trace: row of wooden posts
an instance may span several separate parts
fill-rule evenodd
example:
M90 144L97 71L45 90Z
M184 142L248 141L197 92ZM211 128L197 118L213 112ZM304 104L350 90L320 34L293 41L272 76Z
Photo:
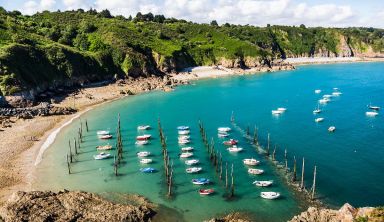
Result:
M248 125L245 132L246 132L246 136L245 137L249 140L251 144L255 145L257 148L261 148L261 145L259 144L258 133L258 129L255 125L254 130L253 137L250 136L250 129L249 125ZM274 146L274 149L271 157L270 153L270 149L271 145L270 138L270 133L268 133L267 136L267 143L265 153L266 157L276 164L277 163L276 159L276 155L277 145ZM299 187L301 191L306 191L304 182L305 164L305 159L304 156L302 160L301 177ZM317 167L316 165L314 166L313 181L312 186L310 190L310 197L312 200L315 199L316 181L316 173ZM293 156L293 170L291 180L291 182L296 183L297 181L297 165L296 158L297 157ZM284 150L284 154L285 172L288 173L289 171L288 164L288 160L287 149ZM232 114L231 119L232 124L237 127L233 113Z
M72 173L71 168L71 164L73 164L75 160L74 156L75 157L78 154L81 147L81 143L83 142L83 125L81 119L80 122L80 126L77 133L77 138L75 137L73 141L74 147L74 151L72 151L72 147L71 140L69 140L69 151L67 155L66 154L66 158L68 173L70 174ZM89 131L88 126L87 120L85 120L85 127L87 132Z
M171 161L169 156L166 143L166 139L161 124L160 119L158 119L158 123L159 135L162 148L163 159L164 163L164 168L166 180L165 181L168 189L167 196L170 197L172 196L173 178L173 160Z
M215 167L215 171L219 176L220 181L224 180L223 175L223 161L221 152L217 151L215 151L214 140L215 139L211 138L211 142L209 143L206 131L205 130L203 123L199 120L199 128L202 139L210 158L211 164ZM231 185L229 188L228 177L228 163L226 160L225 165L225 187L227 191L228 195L229 199L230 198L234 197L235 193L234 173L233 168L234 170L234 166L232 162L230 177L231 175Z
M117 137L116 148L116 154L114 157L114 172L117 177L118 175L118 168L121 163L123 156L123 144L121 132L121 127L120 114L118 114L118 123L116 133Z

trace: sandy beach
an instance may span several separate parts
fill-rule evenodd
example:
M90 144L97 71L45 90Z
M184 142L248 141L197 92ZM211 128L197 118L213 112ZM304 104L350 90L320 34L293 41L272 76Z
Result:
M3 158L0 162L0 206L4 203L13 192L18 190L27 191L31 190L31 182L33 178L32 172L36 162L37 157L42 155L40 149L49 136L57 129L80 113L86 110L91 109L97 105L108 102L127 96L150 90L163 90L168 91L172 89L173 85L167 86L170 79L150 77L151 78L125 82L118 82L111 84L99 86L89 86L69 95L54 106L71 107L77 108L78 112L72 115L60 116L36 117L32 119L21 119L11 118L11 127L5 128L0 128L0 154ZM248 69L231 69L220 66L204 66L189 68L178 74L172 74L171 81L182 81L180 82L208 78L217 78L221 77L269 72L284 70L289 70L293 66L276 66L272 68L259 67ZM286 60L292 64L306 64L319 63L342 62L377 61L383 61L383 59L337 58L299 58Z

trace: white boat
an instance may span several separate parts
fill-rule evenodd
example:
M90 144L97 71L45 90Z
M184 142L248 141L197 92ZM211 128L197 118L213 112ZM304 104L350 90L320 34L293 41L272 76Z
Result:
M186 144L190 143L190 140L178 140L178 143L181 144Z
M330 99L329 98L333 97L333 95L327 94L323 95L324 100L326 98Z
M188 135L180 135L178 138L178 140L189 140L190 138L190 136Z
M319 103L317 109L313 110L314 115L315 114L319 114L318 113L322 112L322 111L319 106Z
M108 140L106 139L111 139L112 137L112 135L108 134L104 135L98 135L98 138L101 139Z
M226 149L230 152L240 152L244 149L243 148L235 146L231 147Z
M253 184L257 185L255 186L263 187L267 187L272 185L273 183L273 181L271 180L269 181L254 181Z
M110 131L102 130L101 131L97 131L97 135L106 135L110 134Z
M105 150L111 150L112 149L112 145L111 145L107 144L109 145L97 146L96 149L100 151Z
M219 132L218 135L219 138L224 138L229 136L231 134L229 134L225 132Z
M197 173L201 171L203 169L200 167L190 167L192 168L187 168L186 171L188 173Z
M329 132L334 132L336 129L336 127L334 126L330 126L328 129Z
M219 127L218 130L220 132L227 132L231 131L231 128L229 127Z
M146 157L150 155L151 153L148 151L141 151L143 152L138 152L137 155L139 157Z
M139 140L134 143L137 145L145 145L149 143L149 141L147 140Z
M332 95L335 96L339 96L343 93L339 92L333 92Z
M178 133L180 135L187 135L191 132L188 130L179 130Z
M373 117L378 115L380 113L376 112L369 111L365 113L367 114L365 115Z
M279 115L283 113L283 111L277 110L273 110L271 111L273 115Z
M188 130L191 128L188 126L178 126L177 129L180 130Z
M283 112L285 112L287 109L283 107L282 108L278 108L277 110Z
M316 90L315 91L316 95L317 94L321 93L321 91L322 90L318 89Z
M368 108L374 110L378 111L379 109L380 111L380 107L379 106L375 106L369 105Z
M199 160L197 159L193 159L189 160L186 160L185 163L187 165L194 165L199 163Z
M340 89L336 87L334 87L334 88L332 89L336 91Z
M329 100L331 99L325 98L321 99L319 101L320 104L325 104L331 101Z
M101 153L93 156L95 160L100 160L109 158L111 155L112 154L102 152Z
M316 117L315 122L321 122L325 119L323 118L317 118Z
M148 164L153 162L153 160L151 159L141 159L140 162L142 164Z
M265 199L270 199L270 200L279 198L280 197L280 193L276 192L262 192L261 191L260 196Z
M255 159L251 158L252 159L243 159L243 163L246 165L254 166L259 164L261 162Z
M189 152L185 152L185 153L180 154L180 158L188 158L194 155L192 154L194 153Z
M250 174L259 175L264 173L264 170L260 169L255 169L251 168L249 169L248 170L249 175Z
M136 140L148 140L152 137L151 136L150 134L143 134L145 135L138 136L137 135Z
M192 151L195 149L192 147L184 147L180 149L184 152Z
M141 125L136 128L139 130L146 130L150 129L150 125Z

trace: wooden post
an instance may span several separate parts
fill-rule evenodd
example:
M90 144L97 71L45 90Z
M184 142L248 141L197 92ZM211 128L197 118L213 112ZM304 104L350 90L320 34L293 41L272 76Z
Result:
M71 170L70 166L69 157L67 153L66 159L68 171L69 174L71 174Z
M86 129L87 133L89 130L87 120L85 120Z
M234 123L235 120L234 113L232 110L231 118L231 122Z
M228 186L228 162L226 162L226 176L225 180L226 182L225 183L227 184L225 185L227 190Z
M305 161L303 156L302 164L302 168L301 181L300 188L303 189L304 187L304 177L305 165Z
M258 137L257 139L258 135L258 131L256 127L256 124L254 128L254 132L253 143L256 145L258 145Z
M248 124L247 126L246 133L247 137L249 137L250 133L250 129Z
M270 133L268 133L268 138L267 147L267 151L266 155L269 156L270 146Z
M296 159L294 155L294 161L293 170L293 174L292 181L295 182L297 178L296 163Z
M312 192L311 198L314 199L315 195L316 181L316 166L315 164L314 171L314 175L313 179Z
M116 177L118 174L118 168L117 170L118 166L117 168L118 165L116 160L116 156L114 154L114 172Z
M74 162L73 161L73 157L72 159L73 154L72 156L72 150L70 145L69 148L69 155L70 163Z
M77 145L76 138L74 138L74 142L75 152L77 155Z
M277 145L275 145L274 150L272 156L272 160L275 161L275 158Z
M231 175L232 179L231 188L231 192L230 197L233 197L234 195L234 188L235 190L234 185L234 181L233 166L233 162L232 164Z

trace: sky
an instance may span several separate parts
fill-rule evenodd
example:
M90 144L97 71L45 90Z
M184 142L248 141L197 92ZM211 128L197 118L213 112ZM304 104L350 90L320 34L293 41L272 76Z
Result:
M308 26L340 27L361 26L369 27L384 28L384 0L276 0L0 0L0 5L7 10L18 10L25 14L32 14L46 10L69 10L81 8L87 10L91 7L98 10L106 9L110 10L113 15L135 16L137 12L158 14L162 14L168 17L173 17L201 23L208 23L213 20L217 20L219 24L227 23L235 24L265 26L268 24L281 25L296 25L304 24Z

